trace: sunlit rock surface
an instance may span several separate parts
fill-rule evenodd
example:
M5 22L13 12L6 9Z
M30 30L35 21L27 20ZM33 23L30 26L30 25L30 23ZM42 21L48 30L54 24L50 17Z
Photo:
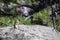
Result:
M38 25L19 25L18 29L15 29L12 27L0 28L0 40L60 40L60 35L58 31L57 34L54 30L53 32L51 27L42 26Z

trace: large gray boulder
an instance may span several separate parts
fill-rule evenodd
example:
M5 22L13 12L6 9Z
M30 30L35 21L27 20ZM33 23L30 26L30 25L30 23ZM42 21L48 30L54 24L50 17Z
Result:
M10 27L0 28L0 40L60 40L60 35L58 31L58 33L54 31L53 32L51 27L42 26L38 25L19 25L17 29L15 29L12 27Z

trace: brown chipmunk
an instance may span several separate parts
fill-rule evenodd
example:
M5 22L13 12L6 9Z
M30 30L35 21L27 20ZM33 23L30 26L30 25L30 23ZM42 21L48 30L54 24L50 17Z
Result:
M13 27L14 25L14 29L17 29L19 24L19 20L17 20L19 19L15 20Z

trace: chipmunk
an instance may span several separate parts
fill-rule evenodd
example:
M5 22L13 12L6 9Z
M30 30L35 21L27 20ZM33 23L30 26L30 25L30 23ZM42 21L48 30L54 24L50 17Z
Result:
M13 27L14 25L14 29L17 29L19 24L19 20L15 20Z

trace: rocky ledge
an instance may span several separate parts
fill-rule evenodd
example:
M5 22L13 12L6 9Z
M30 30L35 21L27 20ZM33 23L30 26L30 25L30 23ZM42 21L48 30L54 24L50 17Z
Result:
M60 36L59 32L57 32L51 29L53 28L49 27L38 25L19 25L17 29L15 29L12 27L10 27L0 28L0 40L60 40Z

